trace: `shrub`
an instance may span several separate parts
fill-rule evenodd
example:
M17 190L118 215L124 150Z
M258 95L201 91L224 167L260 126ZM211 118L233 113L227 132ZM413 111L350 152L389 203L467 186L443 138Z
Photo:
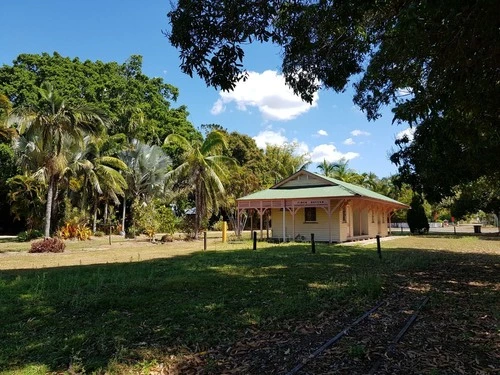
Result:
M58 232L58 236L64 239L71 239L75 238L79 240L90 240L92 233L91 229L84 224L66 223Z
M25 231L18 234L17 239L20 242L26 242L31 240L34 239L43 237L43 233L39 230L27 230L29 231Z
M169 242L173 242L174 240L173 236L169 234L166 234L161 237L161 241L162 243Z
M96 231L95 233L94 231L94 236L98 237L102 237L106 234L102 231Z
M55 237L56 238L47 238L43 240L33 242L29 251L31 253L59 253L64 251L65 245L64 241L59 238Z
M216 222L212 225L212 230L217 231L222 231L223 223L223 221L220 221L220 220Z
M421 233L427 233L429 230L429 224L425 212L423 205L423 201L421 197L417 195L413 195L412 202L411 201L410 208L407 213L407 221L411 232L416 234Z

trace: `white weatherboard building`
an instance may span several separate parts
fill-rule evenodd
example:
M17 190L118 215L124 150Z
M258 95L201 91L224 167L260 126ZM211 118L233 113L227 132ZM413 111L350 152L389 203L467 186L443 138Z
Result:
M321 175L302 170L285 179L267 190L260 191L238 199L238 217L244 211L256 210L260 217L260 238L263 239L263 218L269 214L272 225L272 238L280 241L304 240L308 241L313 233L316 241L333 242L341 242L372 238L378 235L387 237L391 215L395 210L409 208L406 205L365 188Z

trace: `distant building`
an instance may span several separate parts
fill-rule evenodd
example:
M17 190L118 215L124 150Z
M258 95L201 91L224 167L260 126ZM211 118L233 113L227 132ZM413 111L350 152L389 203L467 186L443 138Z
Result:
M376 235L387 236L391 216L394 210L408 208L406 205L365 188L321 175L302 170L283 180L269 189L254 193L238 199L238 217L243 211L256 210L260 217L260 236L263 237L263 216L270 214L272 225L272 238L281 241L303 240L310 241L310 234L314 233L316 241L333 242L343 242L376 237Z

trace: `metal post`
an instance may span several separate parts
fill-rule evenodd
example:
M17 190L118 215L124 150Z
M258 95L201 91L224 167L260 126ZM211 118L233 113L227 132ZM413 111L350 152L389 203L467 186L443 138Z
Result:
M257 232L255 231L253 231L253 250L256 250L257 248Z
M316 252L315 245L314 233L311 233L311 250L313 254Z
M208 232L204 231L204 246L203 250L206 251L207 249L207 233Z
M376 236L377 244L377 252L380 260L381 259L382 259L381 249L380 240L380 235L378 235Z

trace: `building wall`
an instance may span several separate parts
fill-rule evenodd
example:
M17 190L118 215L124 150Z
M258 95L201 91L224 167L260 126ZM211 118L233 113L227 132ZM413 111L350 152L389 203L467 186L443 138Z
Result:
M295 231L291 213L287 210L285 217L286 223L285 227L287 240L292 240L297 237L306 241L310 241L312 232L315 236L315 240L328 242L330 230L328 220L328 215L324 209L318 207L316 210L316 222L305 222L304 217L304 208L299 208L295 215ZM272 209L271 215L272 225L272 238L283 238L283 220L282 211L279 209ZM340 242L340 230L338 222L338 209L332 216L332 225L331 223L332 239L333 242Z
M384 236L388 236L387 222L381 209L374 208L374 219L372 223L372 209L354 209L349 204L346 214L346 222L342 222L342 208L340 207L331 214L331 242L344 242L349 240L354 236L363 236L374 237L377 235ZM310 242L311 233L315 234L315 240L319 241L330 242L329 238L330 230L328 222L328 213L322 208L317 207L316 210L316 222L312 223L304 221L304 208L299 208L295 215L295 224L293 224L292 215L289 210L285 210L285 226L286 240L291 241L296 238ZM283 218L281 209L271 209L272 238L283 239ZM355 233L353 230L361 225L361 233ZM354 222L355 217L358 222Z

